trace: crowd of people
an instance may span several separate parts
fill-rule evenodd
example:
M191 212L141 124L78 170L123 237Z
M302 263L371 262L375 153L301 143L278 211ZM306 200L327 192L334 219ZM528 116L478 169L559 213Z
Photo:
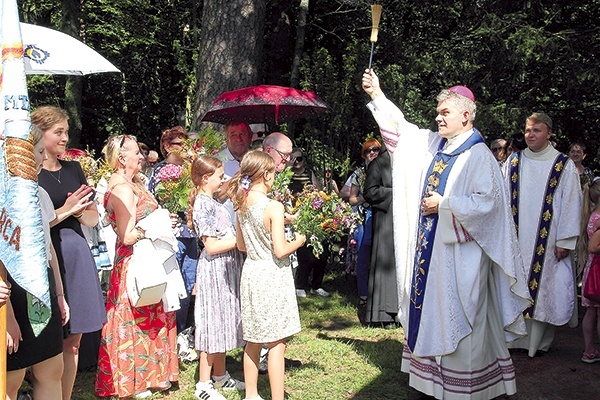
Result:
M70 399L76 376L82 334L101 331L95 388L97 397L143 398L168 389L178 380L183 335L193 335L193 354L199 366L195 395L202 400L224 400L223 390L244 390L246 400L259 399L258 374L268 370L272 399L284 400L286 340L301 330L297 297L331 295L323 286L328 254L316 257L302 234L288 229L294 218L283 204L269 197L276 176L289 166L291 172L290 193L297 196L309 185L347 200L362 222L347 240L346 271L356 277L357 307L366 326L404 328L406 341L402 355L402 370L410 375L409 384L426 395L441 399L466 398L487 399L516 393L515 373L508 348L523 348L531 358L549 350L556 327L572 321L577 308L578 274L586 285L596 253L600 253L600 182L584 164L586 145L573 142L566 156L552 146L553 122L546 113L534 113L526 120L524 133L486 143L475 126L476 99L465 85L442 90L437 98L437 133L408 122L400 109L384 95L374 70L365 71L361 85L372 101L367 105L380 128L381 139L368 138L361 145L362 162L339 189L329 165L319 175L309 165L307 155L282 132L273 132L254 144L250 125L235 121L224 126L225 147L215 155L197 154L190 159L182 148L189 135L180 125L163 131L159 145L162 162L151 148L127 134L109 137L103 152L109 173L103 184L94 189L79 162L65 159L70 131L66 112L54 106L41 106L32 113L32 134L47 248L52 314L50 322L38 336L33 333L27 317L27 294L10 278L0 286L0 302L8 304L7 350L8 354L7 399L16 399L27 368L31 368L34 398ZM135 249L159 239L167 244L142 259L158 258L176 284L169 284L161 299L150 304L135 305L127 276L142 256ZM160 177L172 166L188 168L192 185L186 205L161 219ZM85 233L91 228L114 231L114 257L104 299L94 254ZM583 363L600 362L600 352L595 345L600 305L583 297ZM226 352L243 347L243 379L228 374Z

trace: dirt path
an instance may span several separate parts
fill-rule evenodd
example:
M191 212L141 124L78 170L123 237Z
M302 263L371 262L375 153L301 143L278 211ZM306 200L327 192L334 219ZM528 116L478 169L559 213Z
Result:
M557 328L554 342L549 352L542 356L530 359L525 352L511 352L516 371L517 383L517 394L508 398L514 400L571 399L582 399L589 400L600 399L600 363L592 364L586 364L580 361L583 350L583 339L580 325L577 329L566 326ZM580 311L580 319L583 314L583 310Z

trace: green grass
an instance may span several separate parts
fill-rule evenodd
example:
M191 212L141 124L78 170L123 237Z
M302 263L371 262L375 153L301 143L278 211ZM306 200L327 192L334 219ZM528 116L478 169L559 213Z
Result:
M331 272L326 276L324 285L333 295L328 298L311 296L299 300L302 331L289 340L286 357L301 361L301 366L286 370L285 385L288 400L341 400L405 399L409 398L407 375L400 372L403 334L402 329L387 330L362 326L357 315L355 281L340 272ZM197 376L197 363L181 363L179 385L166 393L156 394L151 398L174 400L194 399L193 392ZM73 400L96 400L94 394L94 372L78 374ZM243 379L242 359L243 351L239 349L228 354L228 369L235 378ZM259 378L259 392L264 399L270 399L268 376L262 374ZM244 392L224 394L228 400L239 400L244 398Z

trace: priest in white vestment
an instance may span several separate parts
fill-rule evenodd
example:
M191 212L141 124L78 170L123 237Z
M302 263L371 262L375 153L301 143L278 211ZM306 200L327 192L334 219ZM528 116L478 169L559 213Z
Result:
M547 352L554 338L555 326L565 324L569 321L576 306L574 273L569 255L570 251L574 250L580 230L582 199L579 176L574 163L565 155L558 152L550 143L552 128L552 120L545 113L535 113L526 120L525 138L528 148L510 156L504 166L505 184L511 195L512 206L522 257L528 276L528 286L534 302L525 312L528 336L511 343L508 347L527 349L529 357L534 357L538 351Z
M474 96L466 86L456 86L441 92L438 97L437 118L439 133L418 127L406 121L403 114L381 91L378 78L371 69L363 74L362 87L372 100L368 106L379 125L384 142L392 154L395 244L400 306L399 316L407 339L403 355L402 370L410 374L409 384L421 392L439 399L488 399L516 392L515 372L506 343L525 334L525 322L522 313L531 303L510 209L500 170L496 160L473 125L476 109Z

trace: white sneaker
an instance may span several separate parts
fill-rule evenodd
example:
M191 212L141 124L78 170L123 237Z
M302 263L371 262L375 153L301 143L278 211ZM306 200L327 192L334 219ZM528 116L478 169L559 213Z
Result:
M226 398L214 389L212 381L207 382L198 382L196 385L196 389L194 393L195 396L202 400L226 400Z
M215 389L220 389L225 391L234 390L245 390L245 383L236 379L232 378L227 371L224 378L218 381L214 381L213 385Z
M300 289L296 289L296 296L302 298L303 298L307 297L306 292L305 290Z
M143 399L151 397L153 393L152 392L152 391L148 389L135 395L134 394L134 399Z
M315 289L317 290L311 289L310 292L311 294L315 294L324 297L329 297L330 295L330 293L326 291L322 288Z

